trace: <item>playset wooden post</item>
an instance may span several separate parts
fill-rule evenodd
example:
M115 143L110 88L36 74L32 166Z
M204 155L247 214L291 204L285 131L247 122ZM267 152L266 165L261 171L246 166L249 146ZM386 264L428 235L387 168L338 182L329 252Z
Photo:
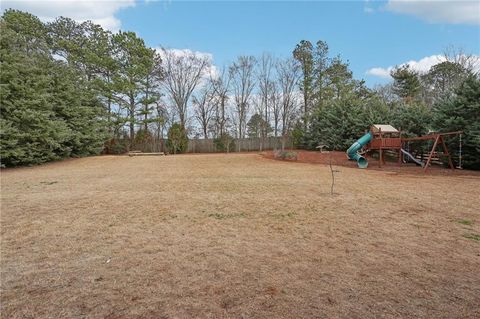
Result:
M402 148L398 149L398 166L401 166L402 160L402 154L401 149ZM400 128L399 131L399 137L401 141L402 135L401 137L402 132Z
M444 140L442 136L440 137L442 145L444 150L444 154L447 156L450 168L453 169L454 169L454 166L452 161L451 156L446 145Z

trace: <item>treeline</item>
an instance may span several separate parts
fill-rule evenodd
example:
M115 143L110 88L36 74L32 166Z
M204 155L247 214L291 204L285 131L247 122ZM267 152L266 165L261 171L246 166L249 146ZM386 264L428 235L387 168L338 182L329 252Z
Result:
M119 136L128 135L133 142L136 132L140 132L152 122L163 121L162 117L155 114L152 109L161 94L157 89L162 75L159 55L132 32L120 32L113 34L90 22L78 23L68 18L60 18L45 24L32 14L7 9L0 20L1 62L1 154L2 165L9 166L40 163L57 159L97 154L110 147L114 147Z
M369 89L363 81L354 79L348 63L339 56L331 56L327 43L319 41L314 45L308 41L301 41L289 57L280 59L266 53L259 57L241 56L229 65L219 68L212 65L211 55L185 50L159 49L150 48L132 32L111 33L90 22L78 23L68 18L61 17L52 22L44 23L31 14L7 9L0 20L1 106L1 164L8 166L38 163L73 156L83 156L103 152L122 153L140 143L167 138L167 145L172 154L185 151L188 137L214 138L218 149L235 150L234 138L256 137L262 140L269 136L293 137L298 147L312 149L320 143L335 149L345 149L366 129L373 123L388 123L417 136L432 130L464 130L466 165L474 168L479 166L479 77L473 73L475 60L463 54L452 54L423 75L405 65L392 70L393 84Z

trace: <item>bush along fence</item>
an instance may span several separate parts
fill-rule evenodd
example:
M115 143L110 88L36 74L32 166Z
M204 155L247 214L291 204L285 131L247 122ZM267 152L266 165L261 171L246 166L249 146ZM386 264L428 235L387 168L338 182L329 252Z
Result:
M189 139L187 144L186 153L214 153L239 152L260 151L269 150L290 149L294 147L292 138L274 137L269 137L264 139L260 138L254 138L232 139L226 141L220 141L216 139ZM130 151L153 152L159 152L170 153L167 139L158 139L153 138L142 142L135 142L130 146L128 139L120 139L110 142L105 148L104 153L109 154L121 154Z

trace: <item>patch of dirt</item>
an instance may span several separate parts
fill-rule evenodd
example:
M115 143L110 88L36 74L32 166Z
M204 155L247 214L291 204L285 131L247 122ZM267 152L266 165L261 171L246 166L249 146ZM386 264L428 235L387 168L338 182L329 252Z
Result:
M338 153L335 196L330 196L331 175L328 166L276 161L254 154L213 154L152 157L103 156L64 161L30 168L1 170L1 297L1 318L353 318L480 318L480 278L478 271L480 259L480 212L478 208L479 175L396 174L389 170L362 170L340 165L343 160ZM313 162L305 152L298 161Z
M480 172L476 171L464 170L457 169L453 170L437 165L431 165L425 173L421 167L412 163L404 163L399 166L397 159L388 159L380 168L378 159L371 156L365 156L369 163L367 170L379 170L389 172L404 174L412 174L417 175L421 174L438 175L456 176L460 175L465 176L467 175L480 177ZM298 150L291 151L297 153L297 158L296 162L304 163L330 165L330 160L333 166L340 166L354 168L358 168L356 161L349 160L345 152L335 151L326 152ZM260 153L266 158L280 160L275 157L272 150ZM295 162L295 160L287 160L291 161Z

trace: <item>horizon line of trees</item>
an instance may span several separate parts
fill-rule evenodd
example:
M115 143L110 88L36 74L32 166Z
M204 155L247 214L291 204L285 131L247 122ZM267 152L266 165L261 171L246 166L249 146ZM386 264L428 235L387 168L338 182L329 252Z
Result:
M211 57L196 52L150 48L133 32L110 32L89 21L79 23L64 16L46 24L31 14L15 10L6 10L0 19L1 107L1 164L7 166L33 164L73 156L85 156L102 152L120 153L148 140L168 140L167 146L175 153L185 151L187 137L213 138L220 147L230 151L234 138L255 137L263 140L269 136L292 137L298 147L313 149L319 144L326 144L332 149L345 149L366 129L373 123L389 123L413 135L424 134L430 130L465 130L466 165L479 168L480 148L478 89L479 74L475 72L479 62L475 56L453 50L445 53L445 58L425 73L416 72L407 64L392 69L392 83L371 89L361 80L354 79L348 63L339 56L331 56L327 42L299 41L289 58L279 58L265 52L261 57L239 56L236 61L219 69L212 65Z

